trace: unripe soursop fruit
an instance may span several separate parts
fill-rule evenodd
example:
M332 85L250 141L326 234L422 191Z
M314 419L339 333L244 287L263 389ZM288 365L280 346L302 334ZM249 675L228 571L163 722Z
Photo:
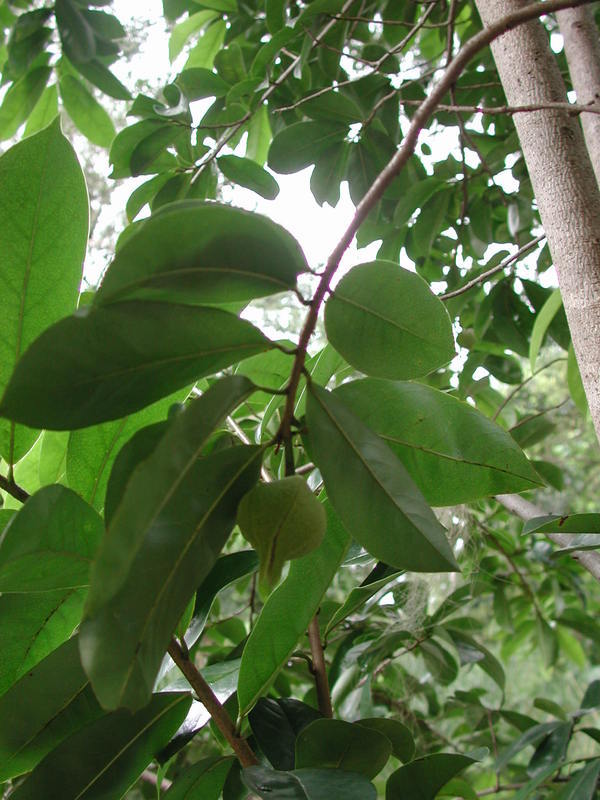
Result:
M266 594L278 583L285 562L308 554L321 543L326 527L326 514L322 505L301 476L292 476L274 482L258 484L243 497L238 507L237 521L243 535L258 553L260 565L259 574L259 586Z

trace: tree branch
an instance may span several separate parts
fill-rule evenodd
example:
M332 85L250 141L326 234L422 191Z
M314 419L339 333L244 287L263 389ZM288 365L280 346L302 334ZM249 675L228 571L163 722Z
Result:
M522 24L538 17L564 8L588 4L592 0L547 0L547 2L531 4L519 9L486 28L471 38L451 61L439 82L417 110L400 148L375 180L358 205L352 220L328 259L321 279L314 295L299 339L298 350L291 372L286 405L277 437L284 440L290 437L296 395L305 360L309 342L316 327L320 307L329 289L330 283L340 264L341 259L353 240L360 226L381 198L387 188L402 170L414 152L422 129L431 117L438 105L473 57L495 39Z
M546 511L517 494L496 495L496 500L508 510L526 521L535 517L547 515ZM600 581L600 553L593 551L575 551L569 554L597 580ZM561 547L568 547L571 543L571 538L568 534L548 533L546 537Z
M258 759L245 739L238 737L233 722L208 684L177 640L173 638L168 649L169 654L186 678L198 697L209 713L217 726L232 748L240 763L244 767L258 764Z
M0 475L0 489L5 491L16 499L23 503L25 503L30 496L28 492L17 484L12 480L4 476Z
M317 616L315 615L309 624L308 633L312 657L312 666L311 671L315 679L316 689L319 709L325 717L332 718L333 714L325 660L320 634Z
M515 262L523 255L533 248L539 243L546 238L544 233L532 240L517 250L514 254L508 257L495 267L491 268L457 289L446 293L439 296L440 299L444 301L462 294L466 292L475 286L485 282L486 280Z

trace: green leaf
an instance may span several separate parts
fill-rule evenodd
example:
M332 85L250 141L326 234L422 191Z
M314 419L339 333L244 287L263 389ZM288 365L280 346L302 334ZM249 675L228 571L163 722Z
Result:
M527 767L527 773L533 778L547 774L548 770L556 770L563 763L568 745L573 732L573 721L568 721L560 724L543 739L537 747Z
M23 595L7 594L0 596L0 629L2 633L2 659L0 659L0 696L4 693L11 685L68 638L80 620L86 591L81 589L68 589Z
M251 159L243 158L233 155L226 155L217 158L217 163L221 171L227 179L238 185L251 190L268 200L274 200L279 193L279 187L276 180L265 170Z
M295 745L297 735L308 725L315 720L322 717L321 713L312 707L292 698L260 698L249 714L249 721L254 735L263 753L267 756L273 767L279 770L293 770L295 763Z
M374 729L368 729L360 725L332 719L318 719L306 726L298 735L296 741L296 754L295 763L297 768L327 768L362 774L371 780L384 768L392 752L391 741L382 733Z
M230 378L218 383L175 419L152 455L135 470L108 531L93 568L92 582L80 635L82 660L103 705L113 707L123 704L135 708L146 702L171 635L192 594L209 572L233 526L238 502L258 479L262 449L257 447L233 447L199 459L203 445L217 422L248 393L247 380Z
M296 276L307 269L306 261L298 243L285 229L265 217L225 205L195 201L186 201L170 205L144 223L139 230L122 246L108 270L96 297L96 304L110 303L123 298L148 298L190 303L217 303L251 299L295 288Z
M140 175L160 171L156 166L158 160L168 147L184 136L187 138L187 133L182 126L166 121L162 126L157 126L153 132L136 145L132 152L130 160L131 175L136 177Z
M0 413L25 424L59 430L70 430L120 418L142 408L205 375L213 373L239 360L269 348L269 341L249 323L218 309L138 301L130 301L102 307L66 318L45 331L20 360L0 404Z
M66 455L68 439L68 432L61 432L45 431L42 436L39 464L39 477L40 485L44 486L55 483L66 483Z
M397 205L394 214L394 226L400 228L408 222L415 211L420 208L435 194L446 186L446 182L437 177L429 177L412 184Z
M105 94L115 99L127 101L131 99L131 93L102 62L96 59L93 59L89 61L77 63L74 66L81 75Z
M415 743L412 735L409 729L402 723L394 719L381 717L375 717L371 718L359 719L356 724L369 729L377 731L386 736L392 744L392 755L404 762L408 762L412 760L415 752Z
M447 630L459 654L461 660L461 664L474 662L489 675L504 693L506 680L505 673L501 663L489 650L464 632L453 628L448 628Z
M522 531L523 535L534 533L554 533L577 534L600 534L600 514L596 513L583 514L551 515L531 518L524 523Z
M274 771L264 767L257 766L243 769L242 777L246 786L264 800L330 800L335 797L347 800L376 800L376 791L374 786L362 775L329 769L303 769L291 772Z
M537 357L545 336L555 316L562 305L562 297L559 289L555 289L548 298L536 316L531 335L529 350L530 363L532 372L534 373Z
M35 107L44 91L52 70L44 65L32 69L10 87L4 96L0 109L0 141L13 137Z
M325 152L335 144L341 144L345 139L347 132L347 126L342 126L338 123L313 121L295 123L284 128L273 138L269 151L268 164L276 173L289 174L299 171L315 163L321 153Z
M66 110L76 126L91 142L101 147L109 147L116 133L112 120L106 111L95 99L80 81L70 75L65 75L60 80L59 85L61 98Z
M443 303L435 296L422 278L392 262L378 260L356 266L342 278L326 305L325 324L329 341L352 366L370 375L383 378L404 379L425 375L449 362L455 353L451 322Z
M218 16L214 11L200 11L191 15L182 22L177 24L173 29L169 41L169 58L172 63L182 51L186 43L191 36L205 28L209 22Z
M158 401L136 413L119 420L70 432L68 443L66 466L68 485L95 508L101 511L104 505L109 476L117 455L128 440L140 429L165 418L169 409L173 404L184 400L188 392L187 388Z
M73 0L55 0L55 15L62 45L65 52L73 63L88 62L96 56L96 41L93 29Z
M110 177L115 179L132 176L130 163L132 154L136 146L155 131L163 127L165 123L162 119L145 119L120 131L113 141L110 152L109 159L113 167ZM162 153L153 164L153 168L159 171L173 169L177 166L177 161L171 153Z
M474 759L466 756L455 754L436 753L416 760L400 768L389 777L386 787L386 800L433 800L441 788L456 775L474 762Z
M371 429L381 437L402 462L428 502L435 506L450 506L497 494L519 492L542 485L538 475L512 437L503 429L471 406L447 394L419 383L393 382L369 378L344 384L334 391L335 395Z
M171 787L164 796L165 800L219 800L225 781L234 761L233 757L225 757L221 756L202 759L178 774Z
M246 643L242 656L238 688L238 698L241 716L246 715L273 681L296 647L297 643L305 632L336 572L350 543L350 539L330 505L325 503L328 523L325 536L319 548L308 555L291 563L287 578L270 594Z
M445 537L445 532L402 464L383 441L367 427L336 397L312 383L307 401L307 446L323 476L330 500L349 532L375 557L398 568L427 572L452 571L457 568L451 549Z
M70 490L62 486L56 485L41 489L32 496L13 519L0 540L0 593L26 593L85 587L89 584L90 565L103 532L102 520L91 507Z
M209 97L224 97L231 88L220 76L208 69L202 68L193 68L182 71L175 81L189 101L193 101Z
M570 394L573 401L584 418L588 413L588 405L587 398L581 377L577 361L572 343L571 343L568 350L567 367L567 382Z
M390 568L386 568L384 577L372 580L366 579L361 585L352 589L345 601L336 611L327 624L326 635L341 622L363 605L381 589L404 573L400 571L394 571Z
M85 182L74 151L61 132L59 122L56 118L50 126L14 146L0 157L0 181L3 197L0 207L0 290L2 297L3 334L0 338L0 392L5 389L16 362L25 350L42 331L75 308L81 278L88 231L88 203ZM20 460L36 440L38 433L0 420L0 454L10 464Z
M26 137L37 133L48 126L56 117L58 113L58 92L56 83L45 88L41 96L30 114L25 127L23 136Z
M122 709L106 715L75 733L44 758L24 782L13 791L13 800L38 800L42 796L48 800L63 800L67 797L89 800L122 797L159 750L166 744L185 718L191 703L191 696L187 693L164 693L155 695L146 707L134 714Z
M261 105L251 118L248 124L248 135L246 147L246 157L251 159L261 166L266 163L272 136L268 112L265 104Z
M202 68L211 69L213 65L216 55L220 52L226 33L226 24L224 20L219 20L206 29L196 45L191 51L185 65L185 69L196 68Z
M5 780L32 770L41 759L62 741L74 732L103 714L92 692L80 662L77 637L72 637L24 675L0 699L0 780Z
M313 119L339 123L348 125L361 122L363 121L363 113L357 104L351 99L345 95L339 92L327 92L310 99L302 104L303 113L307 116Z
M203 630L214 600L220 591L239 579L256 572L258 565L258 559L255 551L240 551L219 557L215 564L196 592L193 616L185 635L186 643L189 649L194 645Z
M499 771L509 764L516 755L529 746L536 746L550 734L564 723L558 721L553 722L538 724L531 727L527 730L510 745L502 751L496 760L495 769Z
M560 789L556 795L554 795L553 800L592 800L596 795L597 785L600 774L600 759L594 759L587 764L583 769L576 773L572 774L567 784Z

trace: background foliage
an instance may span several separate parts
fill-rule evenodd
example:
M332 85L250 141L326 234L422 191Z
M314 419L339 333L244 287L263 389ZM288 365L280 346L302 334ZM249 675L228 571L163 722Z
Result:
M173 72L166 85L132 92L115 75L136 46L106 2L5 0L0 7L3 100L0 105L0 247L3 320L0 353L2 492L0 555L0 781L8 798L285 798L546 798L595 799L600 765L597 585L570 553L600 546L594 499L598 456L567 325L526 168L490 51L480 48L437 106L403 171L371 203L369 191L407 136L415 114L459 49L482 29L471 0L416 2L412 0L163 0ZM371 204L356 239L373 254L331 283L341 251L325 265L308 263L301 243L267 217L220 202L232 185L277 203L278 179L308 167L315 202L336 206L345 182L354 205ZM126 206L127 219L99 287L81 289L89 220L84 161L96 212L110 197L93 172L94 147L108 149L113 181L138 178ZM548 516L523 522L495 497L525 492ZM543 19L562 71L568 76L552 16ZM543 534L571 533L570 547L559 547Z

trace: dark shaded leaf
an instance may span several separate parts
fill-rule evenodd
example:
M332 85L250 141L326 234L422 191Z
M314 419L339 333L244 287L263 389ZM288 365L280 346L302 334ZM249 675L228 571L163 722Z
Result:
M269 341L249 323L219 309L142 301L129 301L100 307L62 320L44 332L19 361L0 404L0 414L32 426L61 430L71 430L123 417L207 374L211 374L243 358L269 348Z
M30 498L5 530L0 541L0 593L31 593L85 587L89 584L90 566L103 532L102 520L96 512L72 491L59 484L41 489Z
M349 363L363 372L378 377L402 379L425 375L449 362L455 353L451 322L443 303L433 294L425 281L417 275L389 261L378 260L354 267L340 282L326 305L325 323L329 341Z
M295 288L296 276L307 269L305 258L296 240L280 226L265 217L220 204L188 200L167 207L149 220L122 246L108 270L96 297L97 304L104 304L125 298L141 298L164 299L185 303L216 303L250 299Z
M249 714L249 721L254 735L261 749L276 770L293 770L295 765L295 745L297 735L309 724L322 716L320 712L308 705L292 698L260 698Z
M324 478L330 500L348 530L370 553L390 565L415 571L454 571L456 563L441 526L402 464L383 441L367 427L338 398L312 383L307 401L307 446Z
M440 789L457 774L473 763L474 759L463 755L453 754L436 753L416 760L402 767L392 774L388 780L386 787L386 800L434 800Z
M245 784L263 800L330 800L334 797L346 800L376 800L376 788L362 775L331 769L304 769L291 772L280 772L257 766L244 769L241 774Z
M187 693L165 693L154 695L147 706L135 714L123 709L104 716L75 733L44 758L27 778L13 793L14 800L38 800L42 797L52 800L64 800L68 797L90 800L122 796L183 721L191 704L191 696Z
M360 725L332 719L318 719L306 726L298 735L296 741L296 756L295 761L297 768L328 768L361 774L370 779L374 778L386 764L392 752L392 742L382 733L373 728L368 729Z

